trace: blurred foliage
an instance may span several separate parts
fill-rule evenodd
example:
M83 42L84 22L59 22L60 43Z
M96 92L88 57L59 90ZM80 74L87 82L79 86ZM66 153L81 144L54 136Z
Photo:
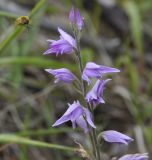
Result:
M115 66L121 70L121 73L113 78L115 82L108 86L105 96L107 106L101 107L99 106L95 115L95 119L99 128L108 129L106 128L115 129L126 132L135 137L135 141L133 150L140 152L149 152L151 157L152 151L152 91L152 74L151 70L152 64L152 31L151 27L152 7L152 0L118 0L112 5L107 5L99 0L89 1L84 0L80 1L63 0L57 1L50 0L28 1L25 3L13 0L12 2L17 5L18 12L14 12L4 9L0 1L0 64L1 68L0 71L1 75L0 82L0 107L1 111L0 116L0 122L1 135L0 133L1 152L0 159L12 160L14 158L22 160L29 159L52 159L59 160L64 159L79 160L78 156L73 156L74 152L66 153L57 149L69 150L77 147L74 136L84 145L88 147L88 143L84 139L84 135L77 134L67 126L59 128L52 128L51 125L65 110L67 103L80 98L79 95L68 86L60 84L54 85L52 77L44 72L44 68L58 68L65 67L70 69L78 75L76 61L72 55L61 56L46 56L42 55L47 47L46 38L58 39L57 27L60 26L66 29L70 34L70 25L68 22L68 13L72 4L80 8L84 16L86 24L85 29L82 34L82 56L84 66L87 61L95 61L100 64ZM28 30L25 26L15 26L15 21L17 17L22 16L25 12L30 18L30 23L32 27ZM136 129L139 125L143 134L139 139ZM112 149L107 151L109 155L112 155ZM47 148L56 148L55 153L52 149ZM22 7L23 13L19 12ZM139 144L143 145L142 150ZM73 146L71 149L66 146ZM44 149L36 147L43 147Z

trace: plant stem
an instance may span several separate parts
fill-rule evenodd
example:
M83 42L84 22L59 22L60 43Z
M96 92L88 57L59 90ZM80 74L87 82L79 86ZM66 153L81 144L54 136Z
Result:
M93 140L94 138L96 149L98 160L100 160L101 156L100 158L100 153L97 140L97 136L96 132L94 128L92 128Z
M0 17L9 17L7 18L17 19L18 15L10 12L0 11Z
M93 153L97 160L100 160L100 153L98 145L96 133L94 128L91 128L91 133L89 133L90 138L92 145L93 149ZM78 36L77 30L76 32L74 29L74 36L76 40L77 49L76 50L76 54L78 58L80 73L81 71L81 76L83 73L83 67L82 60L81 56L80 47ZM86 95L86 86L85 81L82 79L82 75L81 78L82 88L81 86L82 90L84 99ZM87 107L90 111L93 115L93 109L89 103L87 103Z
M92 132L90 133L89 131L89 137L92 144L93 152L93 153L96 158L96 153L97 153L96 149L95 142ZM82 75L83 69L83 67L81 58L80 53L79 55L77 51L78 63L79 61L79 68ZM86 93L86 90L85 83L82 79L81 77L81 83L82 81L81 85L82 83L81 88L83 93L83 97L85 97ZM88 128L89 128L88 122L87 124ZM87 106L88 108L88 105ZM89 109L90 111L90 108Z

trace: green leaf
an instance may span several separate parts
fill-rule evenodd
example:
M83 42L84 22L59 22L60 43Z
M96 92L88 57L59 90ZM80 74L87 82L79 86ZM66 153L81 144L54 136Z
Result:
M9 17L7 18L17 19L18 15L10 12L0 11L0 17Z
M143 54L143 28L141 16L140 14L138 5L133 1L126 1L124 4L130 20L130 24L131 30L135 44L140 54Z
M27 139L29 138L21 137L16 135L10 134L0 134L0 142L1 144L12 143L20 144L25 145L40 147L47 148L56 149L69 151L74 152L76 151L76 148L69 147L61 145L56 144L52 144L48 143L35 140Z
M25 65L23 66L30 65L34 65L38 67L47 68L55 68L66 67L71 69L69 70L76 71L76 66L74 64L66 63L62 62L62 63L58 61L50 59L48 59L40 57L29 57L23 56L25 57L9 57L1 58L0 61L0 65Z

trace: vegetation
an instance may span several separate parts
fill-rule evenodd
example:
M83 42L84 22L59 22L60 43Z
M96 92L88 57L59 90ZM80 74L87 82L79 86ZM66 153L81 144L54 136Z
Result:
M152 65L152 49L151 45L152 41L151 17L152 13L152 1L148 0L144 1L140 0L118 0L112 5L96 0L92 1L82 0L72 1L68 0L52 1L40 0L35 3L29 0L21 2L13 0L12 3L16 5L16 13L10 10L9 4L3 7L3 0L0 4L0 41L0 71L1 75L0 82L0 143L1 143L0 150L0 159L9 160L15 159L20 160L32 159L35 160L43 159L56 160L66 159L77 160L82 158L75 153L75 149L79 147L78 142L88 147L88 142L84 141L84 133L79 134L72 131L70 123L62 128L51 128L52 124L62 115L66 108L67 102L73 102L78 95L65 84L53 84L54 79L43 70L46 68L56 68L67 67L78 75L74 59L72 55L64 56L44 56L43 54L47 47L46 39L57 39L58 35L56 27L61 27L70 32L67 16L72 5L74 5L80 9L85 19L85 27L82 38L82 57L84 65L88 61L95 61L102 65L114 66L122 71L114 76L112 81L104 95L106 104L98 107L95 113L95 120L100 132L101 128L108 129L114 129L131 135L135 140L131 147L127 148L127 153L141 152L140 153L148 152L151 159L152 155L152 73L151 69ZM15 25L16 18L24 15L28 16L30 20L29 22L30 28L26 25ZM117 154L121 155L125 151L115 150L107 144L104 149L109 155L114 156ZM105 123L101 126L102 121Z

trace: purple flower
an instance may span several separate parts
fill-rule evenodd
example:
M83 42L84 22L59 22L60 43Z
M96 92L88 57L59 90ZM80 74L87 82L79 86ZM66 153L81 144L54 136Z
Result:
M89 85L91 82L89 78L89 77L93 78L97 78L100 79L104 74L116 72L120 72L121 71L115 68L107 67L108 66L99 65L93 62L88 62L86 65L85 69L84 69L82 77L83 79L84 80L88 82Z
M81 105L78 100L76 103L75 100L73 104L68 104L69 106L68 110L64 113L62 117L56 121L53 125L53 127L55 126L62 125L60 124L64 123L68 121L71 121L72 123L73 129L75 129L77 125L78 126L83 129L85 133L87 133L89 129L88 130L87 122L91 127L96 128L93 122L91 113L90 112L90 111L82 106Z
M71 71L65 68L60 68L62 69L53 69L55 70L51 69L45 69L45 71L46 71L54 76L55 76L56 80L54 82L56 83L60 81L63 81L67 83L71 83L74 79L75 81L75 76L72 72L71 74Z
M76 50L76 43L75 39L64 31L62 29L58 28L58 30L60 34L60 39L58 40L47 40L49 43L49 49L43 53L46 54L53 54L55 53L56 55L61 54L61 55L64 54L69 54L73 52L75 47Z
M136 154L128 154L118 159L121 160L148 160L148 154L147 153L143 153L143 154L138 153Z
M92 89L93 90L91 90L87 93L86 98L87 102L91 103L95 106L101 103L105 103L105 101L103 99L103 92L105 88L105 84L111 79L106 79L108 80L97 80L97 81Z
M108 130L110 131L106 131L102 132L102 136L105 141L112 143L120 143L127 144L132 141L134 140L128 136L121 133L113 130Z
M79 9L77 9L73 7L72 7L69 14L69 19L71 23L77 26L78 30L81 30L83 28L84 24L84 19L81 15Z

